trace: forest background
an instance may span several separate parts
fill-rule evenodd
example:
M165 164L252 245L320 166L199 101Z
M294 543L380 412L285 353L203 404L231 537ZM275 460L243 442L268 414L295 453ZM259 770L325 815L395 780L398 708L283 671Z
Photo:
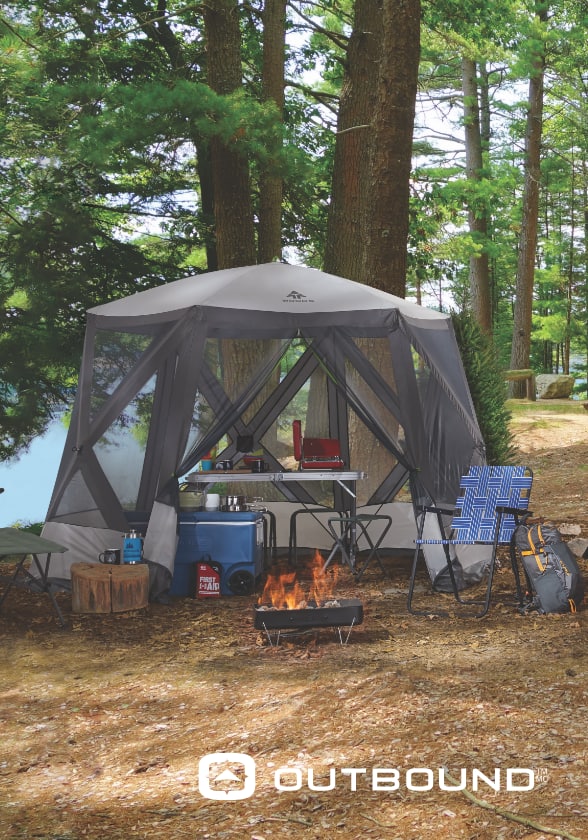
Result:
M42 433L75 388L88 307L198 272L281 259L300 262L447 310L470 314L492 342L502 368L586 373L588 348L588 103L587 8L584 0L441 0L327 0L321 3L278 0L208 0L207 4L157 0L45 0L39 3L8 1L0 16L0 409L0 458L11 458Z

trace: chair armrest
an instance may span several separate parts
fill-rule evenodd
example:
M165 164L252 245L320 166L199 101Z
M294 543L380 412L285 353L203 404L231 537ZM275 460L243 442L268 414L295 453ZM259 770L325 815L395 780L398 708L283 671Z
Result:
M417 508L418 511L423 512L437 513L447 515L453 516L455 513L455 509L450 509L433 506L419 505Z
M534 514L527 509L522 509L513 507L503 506L496 506L496 511L503 513L513 514L514 515L518 514L522 515L531 516Z

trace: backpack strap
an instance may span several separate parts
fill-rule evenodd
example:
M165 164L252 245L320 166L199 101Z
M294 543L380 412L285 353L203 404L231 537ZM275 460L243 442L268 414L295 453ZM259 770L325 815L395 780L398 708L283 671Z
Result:
M537 532L541 542L539 547L536 546L532 537L532 528L528 529L527 537L531 547L532 548L520 551L522 556L533 556L541 573L545 572L545 565L542 564L540 557L543 553L542 548L544 544L540 528L540 524L537 527Z

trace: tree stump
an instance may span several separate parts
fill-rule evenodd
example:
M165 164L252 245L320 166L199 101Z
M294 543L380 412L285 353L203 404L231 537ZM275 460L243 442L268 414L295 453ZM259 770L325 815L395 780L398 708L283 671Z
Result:
M148 603L149 585L149 570L146 564L109 565L98 563L74 563L71 567L72 591L72 612L77 613L86 613L99 614L130 611L146 607Z

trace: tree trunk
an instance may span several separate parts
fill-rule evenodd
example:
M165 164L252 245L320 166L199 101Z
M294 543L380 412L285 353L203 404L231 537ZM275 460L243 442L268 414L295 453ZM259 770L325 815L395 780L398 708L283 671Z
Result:
M482 148L483 152L490 149L491 135L491 110L489 73L485 62L478 62L478 85L480 101L480 124ZM491 299L490 304L492 323L498 307L499 292L496 269L496 259L492 257L489 261L489 287ZM493 223L493 215L490 208L486 208L487 216L487 223L488 243L493 242L495 238L495 229Z
M384 0L382 16L382 35L381 58L377 79L376 98L373 120L369 188L369 205L365 207L367 218L367 244L364 263L363 280L370 285L401 297L405 296L406 286L407 245L409 222L409 197L413 134L420 50L420 0Z
M478 81L480 117L480 128L482 147L483 150L488 150L490 146L491 132L491 109L489 91L489 73L485 62L478 62Z
M200 208L198 214L200 222L201 236L204 242L208 271L218 270L218 262L214 229L215 224L214 209L214 191L212 177L212 168L210 150L210 145L203 140L195 144L197 160L197 169L200 188Z
M486 206L478 199L476 186L483 179L483 155L476 64L472 59L463 57L462 62L462 87L464 98L464 118L466 153L466 177L470 183L468 209L469 229L474 242L481 245L483 249L481 253L473 254L470 258L469 280L472 313L486 335L490 336L492 332L492 315L490 285L489 262L487 249L488 231L488 215Z
M248 161L246 157L219 138L212 138L210 148L218 265L219 269L256 264L255 234ZM241 58L241 40L237 0L209 0L203 7L207 47L207 74L209 86L218 94L229 94L241 87L242 81Z
M362 270L367 239L365 224L367 215L366 206L369 202L368 181L369 151L372 140L372 119L375 108L377 71L380 59L381 41L382 0L356 0L353 30L348 43L346 66L339 107L331 196L324 261L324 271L358 281L363 281Z
M583 205L584 209L583 216L583 253L588 255L588 166L586 160L582 160ZM588 259L584 260L584 297L585 311L588 311ZM588 371L588 319L586 319L584 327L585 349L585 364Z
M263 15L263 62L262 95L264 100L270 100L275 103L282 120L284 105L284 79L286 0L266 0ZM258 251L260 263L269 262L276 258L280 259L282 254L282 213L283 184L281 176L271 171L272 161L261 175L260 184L258 238Z
M356 0L353 32L348 45L346 71L341 97L335 155L331 202L324 265L326 271L384 289L405 297L408 224L409 178L411 168L414 113L419 56L420 6L418 0ZM349 437L352 463L373 463L369 478L359 489L364 502L393 467L394 457L383 449L354 414L349 412ZM387 359L386 348L378 344L378 340L362 339L358 343L370 355L371 362L385 374L377 352ZM392 434L391 417L385 419ZM363 387L360 379L355 387Z
M523 201L523 214L519 241L513 334L510 369L529 368L530 359L531 329L532 321L532 306L536 252L539 202L540 164L542 128L545 57L545 49L541 41L534 56L529 84L529 96L525 142L525 185ZM519 383L513 383L513 396L522 397L522 389ZM542 7L538 15L539 20L544 23L547 19L547 7Z

